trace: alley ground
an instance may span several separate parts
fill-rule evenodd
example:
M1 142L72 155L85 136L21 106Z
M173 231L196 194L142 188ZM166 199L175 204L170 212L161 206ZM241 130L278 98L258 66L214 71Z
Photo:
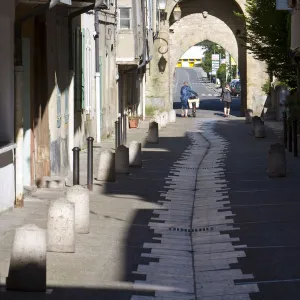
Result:
M246 125L243 118L235 117L239 112L239 99L235 99L232 118L224 119L221 113L223 108L218 96L201 96L202 103L196 118L177 118L177 122L161 130L159 146L144 143L147 129L140 128L129 133L129 139L143 141L143 169L131 169L129 175L118 176L116 183L105 184L95 181L95 188L91 196L91 232L87 235L77 235L75 254L47 253L47 281L48 289L46 294L19 294L5 291L4 284L8 269L14 229L22 224L33 223L45 228L49 202L63 195L63 190L38 191L27 197L24 208L0 215L0 266L1 282L0 299L72 299L141 300L298 300L300 296L300 246L299 227L300 203L298 198L300 161L287 152L288 164L288 176L282 179L269 179L266 170L268 148L271 144L279 141L278 136L268 127L266 139L254 139L251 133L251 125ZM197 92L205 93L211 90L195 70L181 70L188 73L178 73L178 85L189 75ZM86 151L81 153L81 182L85 183ZM103 148L113 148L114 142L108 141L95 148L95 158ZM97 173L97 159L95 165L95 177ZM195 85L196 78L201 83Z

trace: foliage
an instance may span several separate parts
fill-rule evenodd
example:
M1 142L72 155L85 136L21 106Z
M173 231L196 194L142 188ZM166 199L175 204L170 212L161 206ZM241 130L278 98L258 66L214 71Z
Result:
M221 82L221 86L225 86L224 85L226 81L226 64L221 64L217 72L217 76L220 80Z
M289 11L284 11L276 10L276 1L264 0L247 0L246 9L247 14L243 15L236 13L246 22L246 34L242 37L246 43L246 47L254 56L258 60L266 62L269 73L273 73L280 81L288 83L292 87L296 85L296 70L292 67L288 52L290 45L290 38L289 34L290 30L291 17Z
M225 58L225 49L222 48L222 47L215 43L208 40L206 40L196 45L204 47L206 48L206 51L204 53L204 58L202 63L201 66L203 69L207 74L211 72L212 72L212 54L221 54L221 57Z
M145 110L146 115L147 117L151 117L154 116L155 112L156 110L157 112L157 107L156 107L152 105L146 105Z
M262 88L262 90L266 95L270 95L271 93L271 83L270 79L266 79L268 80L263 84L261 88Z

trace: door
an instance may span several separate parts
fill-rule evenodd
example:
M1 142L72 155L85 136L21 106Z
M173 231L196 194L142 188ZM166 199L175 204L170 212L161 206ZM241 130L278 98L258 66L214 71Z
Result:
M50 175L50 141L49 126L48 103L47 65L47 34L45 20L45 16L38 16L35 20L34 58L34 81L35 91L33 112L34 114L34 130L35 152L35 179L36 185L40 187L43 182L43 178Z

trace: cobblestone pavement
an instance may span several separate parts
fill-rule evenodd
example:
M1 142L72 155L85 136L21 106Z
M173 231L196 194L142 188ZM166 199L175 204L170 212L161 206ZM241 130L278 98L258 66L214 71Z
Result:
M5 292L4 285L8 269L14 229L22 224L33 223L46 229L48 207L50 202L64 194L64 190L40 191L27 199L25 208L6 213L0 216L0 264L1 280L0 299L58 299L153 300L265 300L300 299L300 263L298 259L300 244L298 231L300 206L297 196L300 161L288 153L288 177L279 179L268 179L266 171L266 159L269 145L278 141L278 137L268 128L266 139L254 139L251 133L251 125L246 125L241 118L224 119L212 111L199 111L198 118L178 119L177 124L171 124L160 132L160 145L143 144L143 169L131 169L130 175L119 175L115 183L104 184L95 181L95 188L91 196L91 234L76 236L76 252L71 254L47 253L47 281L48 289L46 294L24 294ZM131 139L143 140L147 130L140 130L137 135L132 135ZM82 152L81 180L84 184L85 158ZM113 148L113 141L106 141L101 148Z

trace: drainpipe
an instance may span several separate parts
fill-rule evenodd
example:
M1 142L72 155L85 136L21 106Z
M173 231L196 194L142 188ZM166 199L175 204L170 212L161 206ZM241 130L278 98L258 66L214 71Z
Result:
M98 9L97 11L96 9L94 18L95 24L94 23L95 29L95 38L94 36L95 42L95 71L96 91L96 112L97 132L96 139L97 143L101 143L101 123L102 119L101 110L101 106L102 106L101 102L100 79L101 81L100 74L100 59L99 54L100 47L99 42L100 34L99 13Z

